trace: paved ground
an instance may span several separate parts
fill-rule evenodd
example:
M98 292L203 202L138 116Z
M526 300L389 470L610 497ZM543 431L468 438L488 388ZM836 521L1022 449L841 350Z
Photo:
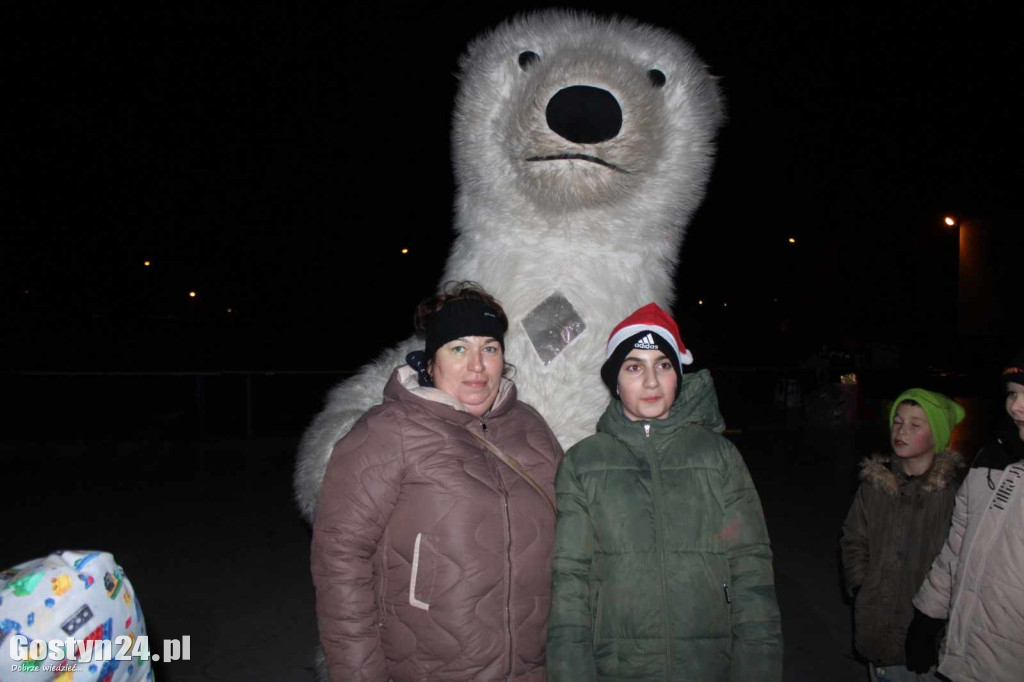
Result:
M6 508L23 525L1 549L0 564L7 566L61 548L102 548L114 553L132 581L141 600L152 639L191 637L191 660L156 664L157 679L163 682L233 681L306 682L312 678L310 662L316 640L312 588L308 572L308 529L293 510L289 492L293 440L262 440L213 443L0 443L0 459L8 476L19 470L19 478L9 478ZM864 668L850 656L850 610L842 601L836 552L839 527L853 491L855 461L852 434L837 432L814 438L794 432L748 431L737 437L762 496L775 551L776 579L786 639L786 680L792 682L864 682Z
M294 442L262 440L215 444L134 444L102 443L43 445L8 443L0 445L0 459L9 475L16 465L26 474L5 501L24 525L22 534L0 548L0 564L7 566L61 548L101 548L112 552L125 570L141 602L152 642L190 635L192 661L155 664L157 682L234 681L298 682L312 679L310 663L316 641L312 588L308 571L309 531L291 506L289 472Z
M784 678L787 682L864 682L867 678L866 668L852 656L852 628L851 609L843 600L838 545L840 527L855 490L857 456L853 447L853 434L842 431L813 438L764 433L741 437L739 443L761 496L774 550L777 594L782 612L785 643Z

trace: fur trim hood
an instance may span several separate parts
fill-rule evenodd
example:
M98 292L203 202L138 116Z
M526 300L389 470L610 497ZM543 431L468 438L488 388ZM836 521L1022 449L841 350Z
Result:
M960 470L966 468L966 462L959 452L947 449L937 453L931 467L922 477L921 490L928 493L941 491L958 479ZM895 458L890 455L876 455L865 458L861 465L860 479L891 495L895 495L899 492L900 476L893 468Z

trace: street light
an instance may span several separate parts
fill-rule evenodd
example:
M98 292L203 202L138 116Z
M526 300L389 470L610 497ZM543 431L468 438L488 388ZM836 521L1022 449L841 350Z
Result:
M957 222L955 218L951 216L946 216L943 221L947 226L952 227L956 226Z

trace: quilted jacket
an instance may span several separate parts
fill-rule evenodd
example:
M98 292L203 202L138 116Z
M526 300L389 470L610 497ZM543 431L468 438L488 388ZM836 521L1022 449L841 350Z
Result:
M875 455L864 460L861 471L862 481L842 527L841 547L845 582L849 591L859 588L855 603L855 642L859 653L877 665L906 665L905 634L913 616L912 600L945 540L949 529L958 480L958 470L965 465L957 452L947 450L937 454L932 465L924 475L910 477L893 468L899 466L897 457Z
M934 618L949 619L946 638L940 656L938 671L955 682L1021 682L1024 678L1024 460L1017 460L1010 453L999 441L979 453L957 495L948 537L913 602L916 608Z
M412 682L430 680L544 682L545 636L550 596L550 570L554 533L554 477L562 452L553 434L535 410L517 400L514 385L504 380L492 410L482 419L468 414L455 399L436 389L419 387L410 367L398 368L385 387L383 404L371 409L336 446L325 477L314 524L311 561L319 629L332 681ZM547 497L499 459L484 442L517 461Z
M548 644L548 675L552 682L609 682L622 680L708 682L769 682L781 680L782 634L774 587L771 550L759 498L740 453L718 432L724 428L709 372L683 374L680 394L665 420L630 421L614 399L598 423L598 432L570 449L557 475L558 517Z

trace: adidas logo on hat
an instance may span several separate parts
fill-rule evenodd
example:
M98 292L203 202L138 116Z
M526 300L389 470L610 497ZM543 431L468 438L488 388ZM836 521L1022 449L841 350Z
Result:
M649 303L631 314L613 329L606 345L606 360L612 356L618 346L631 337L644 332L639 342L634 342L634 347L640 349L662 350L667 353L669 349L660 349L653 335L657 334L660 340L673 351L681 365L690 365L693 361L693 356L683 343L676 322L662 309L656 303Z
M634 348L649 350L658 350L659 347L651 334L649 333L634 344Z

